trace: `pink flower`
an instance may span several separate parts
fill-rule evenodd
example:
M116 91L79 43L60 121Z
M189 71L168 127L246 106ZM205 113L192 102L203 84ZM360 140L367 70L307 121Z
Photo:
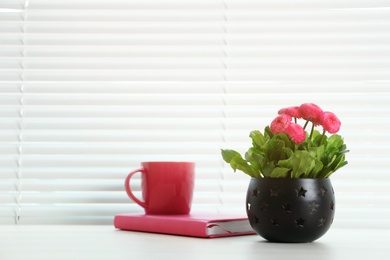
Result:
M330 112L324 112L323 115L321 125L323 126L324 130L332 134L338 132L340 128L341 124L340 120L337 117L334 113Z
M285 114L295 118L301 118L300 107L298 106L291 106L293 107L289 107L281 109L278 112L278 114Z
M299 124L292 123L286 128L285 132L293 142L299 144L305 141L306 138L306 134L304 130Z
M318 106L312 103L303 103L299 108L300 113L303 119L311 121L314 125L320 125L322 119L323 113L322 109Z
M287 127L291 124L291 116L284 114L278 116L271 122L270 127L270 131L271 129L272 133L276 134L284 132Z

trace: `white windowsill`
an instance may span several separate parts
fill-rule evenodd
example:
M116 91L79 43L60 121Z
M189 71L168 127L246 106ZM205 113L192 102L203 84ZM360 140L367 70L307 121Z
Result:
M198 259L252 259L286 259L293 260L314 259L318 260L327 259L333 260L358 259L390 259L390 249L388 244L390 235L390 229L346 229L332 228L321 238L313 243L299 244L273 243L267 242L257 235L223 238L207 239L134 232L116 230L113 226L8 226L0 226L0 259L6 260L33 259L138 259L183 259L187 260Z

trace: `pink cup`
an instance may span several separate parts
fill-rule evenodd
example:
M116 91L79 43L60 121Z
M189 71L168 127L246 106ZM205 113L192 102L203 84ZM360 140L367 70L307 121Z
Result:
M146 214L187 214L190 212L193 195L194 183L195 163L191 162L143 162L142 167L129 173L125 181L125 188L128 195L131 199L139 205L144 208ZM130 181L133 175L138 172L141 173L142 201L133 195L130 185Z

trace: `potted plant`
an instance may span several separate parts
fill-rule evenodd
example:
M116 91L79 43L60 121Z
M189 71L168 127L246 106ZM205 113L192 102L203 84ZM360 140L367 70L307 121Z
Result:
M345 155L348 151L343 139L340 135L336 134L340 130L341 122L334 113L322 110L318 105L311 103L304 103L303 105L284 108L278 111L278 116L265 128L263 133L256 129L249 133L253 143L243 157L238 151L222 149L222 158L231 166L234 171L238 170L248 174L251 178L247 192L246 209L250 223L255 231L267 240L282 242L311 242L325 234L333 221L335 208L335 201L333 188L329 178L334 172L347 164Z

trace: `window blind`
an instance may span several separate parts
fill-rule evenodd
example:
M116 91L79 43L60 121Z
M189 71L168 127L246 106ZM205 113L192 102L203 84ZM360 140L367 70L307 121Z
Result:
M0 4L0 224L112 224L113 216L118 213L143 211L125 194L123 182L128 172L139 167L141 162L157 160L192 161L196 163L196 184L192 211L245 213L245 193L250 179L242 173L234 173L220 157L220 148L230 148L245 152L250 143L249 132L269 124L280 108L310 101L336 113L342 121L341 133L351 151L347 156L349 164L331 177L336 194L336 211L335 226L390 227L390 186L388 174L388 160L390 109L390 1L330 1L286 0L272 1L162 0L135 1L69 0L2 0ZM140 197L140 176L133 183Z

